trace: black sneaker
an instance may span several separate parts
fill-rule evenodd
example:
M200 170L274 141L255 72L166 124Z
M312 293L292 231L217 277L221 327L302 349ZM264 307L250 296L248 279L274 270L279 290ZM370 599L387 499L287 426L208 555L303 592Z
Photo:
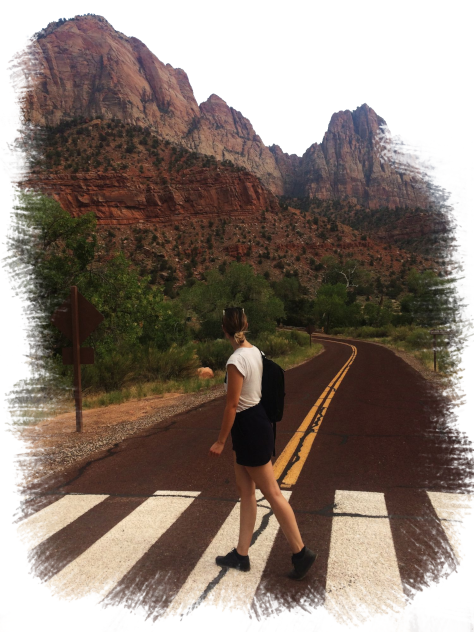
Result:
M250 565L249 556L239 556L235 548L225 556L216 556L216 564L222 567L227 567L246 572L250 570Z
M294 568L288 575L288 577L298 580L302 579L310 569L316 558L317 554L307 547L305 547L305 552L301 558L295 558L295 555L292 555L292 563Z

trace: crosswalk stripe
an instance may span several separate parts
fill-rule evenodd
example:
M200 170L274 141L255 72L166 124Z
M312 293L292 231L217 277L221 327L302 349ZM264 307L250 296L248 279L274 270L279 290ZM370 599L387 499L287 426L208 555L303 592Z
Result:
M178 518L201 492L158 491L98 540L82 554L48 581L47 585L56 593L68 598L79 598L89 595L97 602L101 601L134 565Z
M338 490L335 494L335 507L332 522L327 571L325 607L334 615L346 621L398 609L406 605L384 495L380 493ZM108 595L165 532L171 527L201 492L157 491L49 580L46 584L55 592L70 598L90 597L98 602ZM236 545L239 531L240 503L236 503L214 538L186 579L165 614L186 616L202 605L249 611L266 566L279 526L266 500L261 497L258 501L255 539L250 549L251 569L248 573L217 567L215 557L226 553ZM32 550L110 496L106 495L67 495L24 520L18 527L20 536ZM439 492L427 492L454 554L459 559L459 529L465 515L472 507L474 495ZM282 494L289 500L291 492L283 489Z
M464 494L428 491L427 493L435 511L440 521L453 552L459 562L461 558L460 543L459 539L461 522L463 518L471 509L474 498L473 494Z
M213 540L202 556L168 609L166 615L183 615L188 614L201 605L249 609L251 604L279 528L279 525L266 500L260 499L257 506L256 532L258 536L250 548L251 570L245 573L232 569L222 569L215 564L216 555L224 555L237 545L239 529L240 502L237 503ZM281 491L288 501L292 492Z
M107 498L107 495L68 495L55 502L25 519L19 526L17 531L19 536L26 544L28 550L31 550L53 535L60 530L67 526L82 515Z
M328 563L325 607L334 615L345 620L353 620L355 616L363 617L365 613L386 612L403 607L405 603L404 595L384 497L382 493L337 490L335 496L335 515L333 519Z

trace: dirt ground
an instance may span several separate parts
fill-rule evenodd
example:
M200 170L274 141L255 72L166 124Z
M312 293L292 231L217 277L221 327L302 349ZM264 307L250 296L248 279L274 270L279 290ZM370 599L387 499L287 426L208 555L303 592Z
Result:
M108 429L121 423L136 421L145 415L151 414L157 410L166 406L176 405L181 400L190 395L179 393L166 393L162 395L154 395L140 399L132 399L126 402L82 411L83 435L95 436ZM23 443L23 449L31 455L47 451L57 445L64 438L76 432L76 411L69 413L65 413L44 419L36 424L22 428L18 428L13 431L14 438Z

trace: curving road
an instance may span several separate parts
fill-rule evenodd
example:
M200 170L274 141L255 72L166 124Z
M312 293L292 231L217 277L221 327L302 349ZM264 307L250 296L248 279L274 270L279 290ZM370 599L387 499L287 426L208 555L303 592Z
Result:
M353 620L402 607L416 591L455 569L459 556L458 527L471 498L472 455L469 443L454 427L450 402L409 365L387 349L372 343L316 337L324 344L324 353L286 373L285 418L278 424L276 475L296 514L305 543L319 552L310 574L299 583L285 577L290 567L289 548L264 498L259 500L256 532L250 554L252 571L247 574L222 570L214 564L214 557L233 548L238 527L238 500L234 486L230 439L220 460L208 458L208 451L218 432L224 405L223 396L135 435L84 466L48 480L42 488L31 488L24 507L26 517L19 527L21 535L28 540L33 570L56 592L70 599L93 594L102 606L125 602L130 608L142 607L151 616L188 615L207 604L244 609L257 618L282 609L325 607L340 618Z

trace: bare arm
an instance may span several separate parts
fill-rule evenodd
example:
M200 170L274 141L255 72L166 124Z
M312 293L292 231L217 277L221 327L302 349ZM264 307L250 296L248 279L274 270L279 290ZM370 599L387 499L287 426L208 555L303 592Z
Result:
M235 365L229 364L227 368L227 398L221 428L218 439L210 448L210 456L218 456L222 453L225 443L233 425L242 388L244 378Z

